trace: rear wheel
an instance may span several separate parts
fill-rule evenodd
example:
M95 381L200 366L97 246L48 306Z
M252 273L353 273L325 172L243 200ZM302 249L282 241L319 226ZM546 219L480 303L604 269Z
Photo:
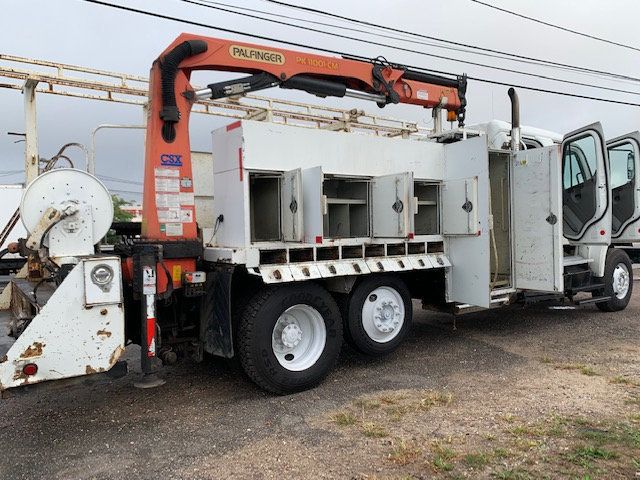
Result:
M316 283L300 284L265 288L250 300L241 317L238 339L240 361L247 375L262 388L275 393L284 394L311 388L322 380L334 365L339 355L342 338L342 323L338 307L328 292Z
M396 276L386 275L375 275L365 279L357 285L349 298L346 310L348 314L345 320L345 329L349 331L345 337L351 345L363 353L376 356L388 354L395 350L400 344L411 326L412 320L412 306L410 293L404 282Z
M596 304L600 310L609 312L618 311L625 309L630 300L633 288L633 275L632 264L627 254L622 250L613 248L608 251L605 266L605 276L601 279L605 285L604 289L598 293L611 298L605 302L601 302Z

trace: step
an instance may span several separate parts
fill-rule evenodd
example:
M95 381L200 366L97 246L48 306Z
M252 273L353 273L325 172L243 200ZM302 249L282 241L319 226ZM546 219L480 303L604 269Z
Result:
M563 256L563 264L566 268L566 266L570 266L586 264L593 262L593 259L587 259L578 255L571 255L567 256Z
M601 296L599 297L594 297L575 301L574 304L579 305L585 305L599 303L605 302L611 299L611 297L609 296Z
M597 290L604 289L606 284L602 283L597 283L599 284L593 284L575 289L575 291L584 292L591 292Z
M510 294L516 292L516 289L512 287L505 287L507 288L494 289L490 292L491 297L497 297Z

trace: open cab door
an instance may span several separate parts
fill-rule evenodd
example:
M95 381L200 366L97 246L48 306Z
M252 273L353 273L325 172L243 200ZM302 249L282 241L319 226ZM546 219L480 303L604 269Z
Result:
M444 179L441 194L442 212L442 232L445 238L446 253L452 265L447 273L446 282L447 290L446 301L488 308L491 303L490 280L490 249L488 153L486 135L445 145Z
M607 141L607 148L609 160L610 182L612 201L612 218L611 229L612 243L629 243L640 242L640 132L636 131Z
M512 155L513 203L513 258L514 288L519 289L546 292L563 292L563 263L561 211L562 205L560 146L553 146L517 152Z
M609 245L611 238L611 193L609 189L609 168L605 140L600 123L595 123L565 135L562 145L563 149L562 160L563 203L562 215L564 236L574 245Z

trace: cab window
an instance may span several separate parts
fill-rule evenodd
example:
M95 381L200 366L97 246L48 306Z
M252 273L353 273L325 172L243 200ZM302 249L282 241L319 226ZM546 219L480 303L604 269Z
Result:
M588 135L565 143L563 153L562 174L563 182L563 225L565 233L571 236L578 236L583 229L595 216L597 209L597 184L596 180L597 168L597 149L595 137Z
M624 143L608 149L610 166L611 180L611 188L615 189L629 183L634 183L635 175L635 159L634 148L630 142Z

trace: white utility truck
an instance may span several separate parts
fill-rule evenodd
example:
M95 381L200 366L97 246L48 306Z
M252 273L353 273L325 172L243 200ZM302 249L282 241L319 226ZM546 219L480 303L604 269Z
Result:
M425 307L459 312L498 307L512 303L566 298L578 304L593 303L606 312L625 309L632 292L632 269L628 254L613 241L626 245L638 239L640 215L637 133L606 142L598 122L561 137L541 130L520 128L517 96L511 89L512 125L496 122L475 127L440 131L442 109L463 124L466 78L447 79L391 65L322 57L183 34L153 65L146 149L144 213L141 234L131 234L108 256L95 247L111 226L112 208L107 190L95 177L76 169L55 169L38 177L25 189L20 214L30 236L18 248L29 260L31 276L11 283L11 334L16 340L0 358L0 390L104 372L125 373L120 357L128 341L141 344L142 387L161 384L157 374L161 361L171 364L181 354L201 361L205 353L225 357L238 356L248 376L268 391L286 393L312 387L328 374L338 358L343 338L363 354L384 355L398 348L412 326L412 299L420 299ZM194 98L219 98L277 85L323 95L353 96L383 103L414 103L433 108L437 131L428 138L390 137L290 126L267 121L242 120L213 132L213 210L197 211L188 144L188 113ZM194 90L187 81L190 70L221 67L255 75ZM201 231L197 219L214 228Z

